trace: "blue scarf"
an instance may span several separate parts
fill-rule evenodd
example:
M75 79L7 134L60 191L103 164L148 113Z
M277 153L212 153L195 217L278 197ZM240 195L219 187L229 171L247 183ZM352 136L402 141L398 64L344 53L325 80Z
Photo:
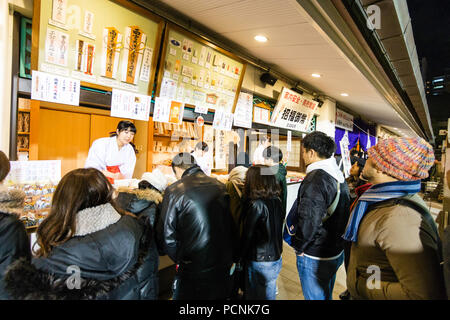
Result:
M374 185L361 195L355 208L351 213L344 235L342 236L345 240L355 242L357 241L357 236L360 223L364 216L369 205L375 203L385 200L402 197L418 193L421 189L421 180L417 180L413 181L399 181L383 183Z

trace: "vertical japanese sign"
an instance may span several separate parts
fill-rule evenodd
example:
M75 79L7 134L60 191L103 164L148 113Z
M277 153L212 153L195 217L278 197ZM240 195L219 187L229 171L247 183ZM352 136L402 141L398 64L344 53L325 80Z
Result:
M288 130L287 133L287 145L286 150L287 152L291 152L292 146L292 131Z
M274 126L306 132L308 129L315 111L317 110L318 102L306 98L294 91L284 88L283 88L276 105L271 120L271 124Z
M239 95L238 101L235 109L234 118L234 125L237 126L247 128L251 128L252 124L253 99L253 95L241 92Z
M155 102L153 114L153 121L159 122L163 122L168 123L169 121L171 100L165 98L159 97L155 97Z

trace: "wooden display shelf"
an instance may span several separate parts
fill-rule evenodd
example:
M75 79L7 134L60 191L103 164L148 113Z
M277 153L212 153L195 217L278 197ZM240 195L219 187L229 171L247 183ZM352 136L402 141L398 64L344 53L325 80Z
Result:
M31 133L29 132L19 132L16 134L23 135L28 135Z
M17 110L20 112L25 112L30 113L31 111L31 109L18 108L20 109Z
M19 151L29 151L29 148L19 148Z

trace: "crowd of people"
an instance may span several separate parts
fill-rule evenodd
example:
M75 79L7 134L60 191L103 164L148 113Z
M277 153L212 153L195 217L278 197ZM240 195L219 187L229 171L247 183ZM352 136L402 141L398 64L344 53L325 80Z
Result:
M443 260L440 238L427 207L418 195L421 179L425 179L434 161L433 148L421 138L394 138L382 140L368 150L368 159L354 157L350 177L345 179L334 158L336 147L334 140L322 132L312 132L302 139L302 157L306 166L306 175L300 186L293 208L287 208L286 170L281 149L263 142L253 164L249 163L248 156L239 156L226 184L209 175L210 170L201 160L208 145L198 145L193 153L180 153L172 159L172 169L177 181L169 184L166 176L157 170L144 174L137 189L125 188L114 189L107 178L118 178L93 167L72 170L62 178L55 191L50 212L37 229L37 241L32 249L23 225L16 216L23 206L24 193L18 190L0 187L0 299L158 299L158 256L167 255L176 263L176 274L172 285L173 299L224 300L228 299L271 300L276 298L278 276L282 267L283 233L289 230L290 244L296 253L298 274L304 298L310 300L331 300L337 271L345 261L348 291L341 295L346 299L446 299L444 275L441 264ZM0 151L0 183L9 172L9 160ZM292 228L284 222L288 210ZM448 269L448 256L443 267ZM122 133L119 129L116 136L121 137Z

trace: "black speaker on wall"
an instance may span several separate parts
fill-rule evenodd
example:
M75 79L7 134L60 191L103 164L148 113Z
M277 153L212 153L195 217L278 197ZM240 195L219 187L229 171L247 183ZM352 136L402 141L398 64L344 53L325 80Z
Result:
M265 73L264 73L260 76L260 80L264 83L266 83L272 86L276 83L277 79L271 75L267 72Z
M324 102L321 100L317 98L313 99L313 100L318 102L318 107L321 108Z
M297 87L293 87L289 89L300 94L301 95L303 95L304 91L300 89L297 88Z

